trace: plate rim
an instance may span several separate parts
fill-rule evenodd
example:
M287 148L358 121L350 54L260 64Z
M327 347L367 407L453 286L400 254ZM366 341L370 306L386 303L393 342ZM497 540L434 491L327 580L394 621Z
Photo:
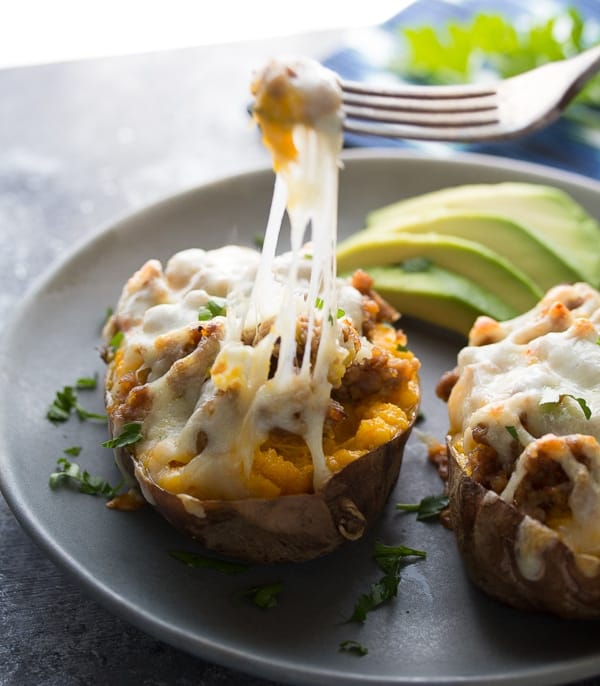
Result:
M226 646L202 637L202 655L192 647L192 642L185 632L125 598L118 596L95 576L88 574L78 561L46 537L38 521L34 519L11 491L4 470L0 469L0 490L17 521L35 543L53 562L98 603L146 633L199 657L263 678L288 681L300 684L312 684L316 678L326 684L365 683L398 685L405 684L445 683L536 684L560 683L555 677L578 679L600 673L600 649L596 657L587 657L515 673L503 673L494 677L452 678L399 677L392 679L358 674L349 682L347 676L334 669L327 671L304 664L301 669L284 659L274 660ZM125 212L107 221L76 243L35 278L15 304L7 319L0 340L0 369L9 360L8 339L23 315L43 288L84 251L93 250L94 244L106 240L109 234L118 232L125 224L141 222L145 214L152 214L187 201L196 194L234 181L273 173L269 164L261 164L233 174L226 174L161 198L132 212ZM414 161L445 164L449 166L464 165L489 168L494 167L508 173L512 171L541 176L548 180L582 187L600 196L600 181L577 173L543 165L486 154L463 152L441 157L425 152L381 148L344 150L341 161L391 159L409 163ZM0 464L6 460L4 439L0 439Z

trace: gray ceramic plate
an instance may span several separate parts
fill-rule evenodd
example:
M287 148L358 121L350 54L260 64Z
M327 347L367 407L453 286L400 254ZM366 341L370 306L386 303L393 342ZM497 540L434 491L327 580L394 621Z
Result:
M209 248L232 242L251 244L254 236L264 230L274 178L268 169L207 185L166 201L110 227L73 252L40 281L25 300L3 339L0 402L0 444L2 491L19 520L49 556L104 605L144 630L186 651L263 677L296 683L360 684L469 683L554 684L600 673L600 652L596 626L512 611L484 597L467 582L450 533L439 525L415 522L414 516L397 512L392 504L441 491L441 482L426 460L424 444L414 434L406 451L400 480L384 517L370 537L318 561L296 566L257 568L238 576L188 568L170 557L168 551L194 548L148 508L133 514L106 510L102 500L66 490L50 491L47 479L63 449L73 445L84 446L79 461L92 473L118 480L110 451L100 447L106 427L76 420L54 427L44 417L56 390L80 377L103 371L98 357L99 329L106 307L115 302L124 280L148 257L166 258L179 249L194 246ZM461 183L524 180L561 185L600 218L600 184L531 166L477 156L438 160L405 154L368 152L348 155L341 176L341 235L360 229L366 211L398 198ZM404 567L398 598L369 616L364 626L346 623L357 597L380 576L370 554L375 540L426 549L427 559ZM446 430L445 407L433 395L438 375L453 365L460 341L445 333L407 321L411 345L422 359L425 421L419 429L442 439ZM279 580L285 585L279 606L266 612L234 600L241 588ZM370 649L363 658L339 652L338 644L345 639L356 639ZM100 390L81 397L87 408L101 410Z

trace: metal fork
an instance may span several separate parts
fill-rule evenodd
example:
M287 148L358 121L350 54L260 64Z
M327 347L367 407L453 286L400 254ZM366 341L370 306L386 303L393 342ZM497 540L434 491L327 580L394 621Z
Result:
M463 142L507 139L531 132L552 122L594 74L600 70L600 44L569 59L549 63L514 77L491 84L474 84L451 86L427 86L408 84L385 88L356 82L341 80L345 118L344 130L354 133L399 138Z

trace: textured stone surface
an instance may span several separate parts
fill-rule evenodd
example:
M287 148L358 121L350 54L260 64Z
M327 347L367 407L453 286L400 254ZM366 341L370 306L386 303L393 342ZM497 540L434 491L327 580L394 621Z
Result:
M317 36L188 50L0 71L0 321L4 322L18 306L19 299L38 274L60 258L67 248L93 234L112 220L166 196L208 180L268 163L267 155L249 124L246 110L251 71L272 54L294 52L317 55L333 46L334 35ZM110 614L78 589L77 585L46 559L21 528L0 497L0 685L5 686L85 686L93 685L194 686L260 685L267 682L204 662L155 640Z

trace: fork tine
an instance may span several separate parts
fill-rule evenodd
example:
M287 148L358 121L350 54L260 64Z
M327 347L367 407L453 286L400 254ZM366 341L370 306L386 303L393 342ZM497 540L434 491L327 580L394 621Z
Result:
M429 86L406 84L390 87L375 87L364 83L340 80L344 114L344 129L349 132L386 137L464 142L482 140L503 140L531 132L555 120L588 78L600 70L600 45L569 59L548 63L530 71L494 84L471 84L455 86Z
M362 107L344 106L343 110L345 115L355 120L387 123L391 125L402 124L426 127L450 128L479 126L497 123L499 120L497 108L493 107L484 110L468 111L423 111L413 110L407 111L374 109Z
M390 87L381 86L360 82L345 80L340 80L344 100L349 93L395 98L397 97L423 100L454 99L470 98L494 95L496 91L495 86L488 84L444 85L434 86L401 83Z
M343 104L348 108L361 108L386 111L421 112L428 112L432 113L445 112L449 113L456 112L476 112L493 110L498 107L496 93L488 93L479 96L454 98L431 98L423 99L410 97L410 98L349 93L343 95Z
M349 133L372 136L405 139L435 141L449 141L466 143L475 141L508 139L514 137L516 132L506 130L498 122L467 126L419 126L408 124L395 124L373 123L350 120L346 120L344 124L344 130Z

